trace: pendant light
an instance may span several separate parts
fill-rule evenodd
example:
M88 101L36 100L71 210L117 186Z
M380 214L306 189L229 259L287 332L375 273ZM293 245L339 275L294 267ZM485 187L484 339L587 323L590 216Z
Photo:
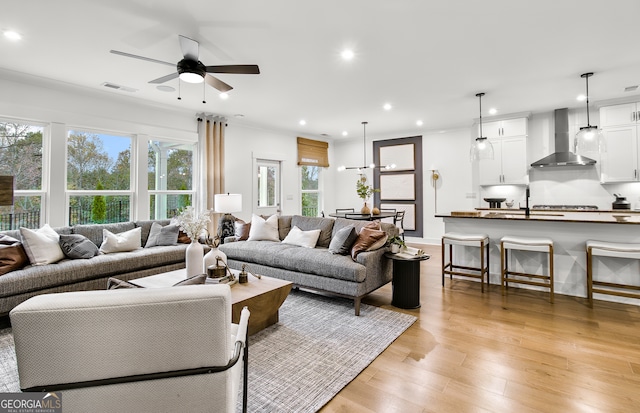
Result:
M363 127L363 166L352 166L348 167L344 166L340 166L336 169L339 171L350 170L358 170L359 172L368 168L373 169L383 169L388 170L393 169L397 166L394 164L390 164L383 166L377 166L373 163L366 165L366 126L369 122L364 121L360 123L362 123Z
M603 143L602 131L595 125L590 125L589 108L589 99L588 78L594 75L592 72L581 74L581 77L585 79L586 85L586 102L587 126L581 127L574 140L574 149L575 153L600 152L603 148L602 141Z
M479 93L475 95L479 98L479 110L480 114L479 119L479 128L480 136L476 138L471 148L470 153L470 158L472 162L477 160L481 160L485 159L494 160L494 151L493 146L487 138L483 136L482 125L482 105L481 100L485 93Z

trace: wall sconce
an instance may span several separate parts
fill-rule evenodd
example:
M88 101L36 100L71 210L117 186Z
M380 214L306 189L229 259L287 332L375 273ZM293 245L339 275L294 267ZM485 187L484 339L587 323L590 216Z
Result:
M429 170L431 171L431 179L434 190L434 213L437 213L437 182L440 178L440 175L437 169L434 165L431 165Z

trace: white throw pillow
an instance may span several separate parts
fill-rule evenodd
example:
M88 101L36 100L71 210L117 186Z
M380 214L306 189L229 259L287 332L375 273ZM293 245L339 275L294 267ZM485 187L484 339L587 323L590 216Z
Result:
M257 215L252 214L251 226L248 240L250 241L267 240L279 242L278 221L278 216L274 214L267 219L266 220Z
M30 261L31 265L43 265L57 262L65 258L65 256L59 244L59 234L52 229L47 223L42 228L35 230L21 227L20 232L24 248Z
M100 247L100 252L105 254L117 252L126 252L141 248L141 227L136 228L120 233L115 234L106 229L103 229L103 241Z
M295 225L281 243L294 245L309 248L315 248L318 239L320 235L321 230L319 229L303 231Z

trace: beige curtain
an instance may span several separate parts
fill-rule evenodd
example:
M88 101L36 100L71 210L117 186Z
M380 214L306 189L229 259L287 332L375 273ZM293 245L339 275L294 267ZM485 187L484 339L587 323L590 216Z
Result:
M213 209L214 195L225 192L224 157L224 138L227 118L216 116L205 116L201 115L199 118L199 140L202 177L201 183L202 195L199 202L201 210L208 209ZM213 214L211 222L208 227L209 234L216 234L217 224L220 214Z

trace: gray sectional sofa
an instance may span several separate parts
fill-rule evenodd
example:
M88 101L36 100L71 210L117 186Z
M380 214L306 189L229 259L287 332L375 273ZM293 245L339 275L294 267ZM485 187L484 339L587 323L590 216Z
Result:
M89 259L65 259L56 263L36 266L29 265L23 268L0 275L0 316L4 316L15 306L33 296L45 293L105 289L108 277L116 277L123 280L129 280L185 267L185 251L188 244L182 244L144 248L133 251L99 255ZM169 219L156 221L141 221L112 224L78 225L71 227L53 228L60 234L82 234L99 247L102 242L103 229L107 229L113 233L118 233L141 227L141 245L145 246L152 223L156 222L164 226L170 223ZM19 231L6 231L2 233L20 240Z
M392 280L392 262L383 255L388 251L386 247L358 254L355 261L348 255L338 255L330 253L328 247L333 236L342 228L352 224L358 232L370 222L357 220L295 216L279 216L278 227L280 240L284 239L292 227L296 226L304 231L315 229L322 229L316 248L308 248L271 241L242 241L232 242L233 238L226 238L224 243L218 248L227 255L229 267L240 270L243 264L247 264L250 272L293 282L295 286L354 299L355 314L359 315L361 298ZM381 223L381 227L390 237L398 235L398 230L393 224Z

